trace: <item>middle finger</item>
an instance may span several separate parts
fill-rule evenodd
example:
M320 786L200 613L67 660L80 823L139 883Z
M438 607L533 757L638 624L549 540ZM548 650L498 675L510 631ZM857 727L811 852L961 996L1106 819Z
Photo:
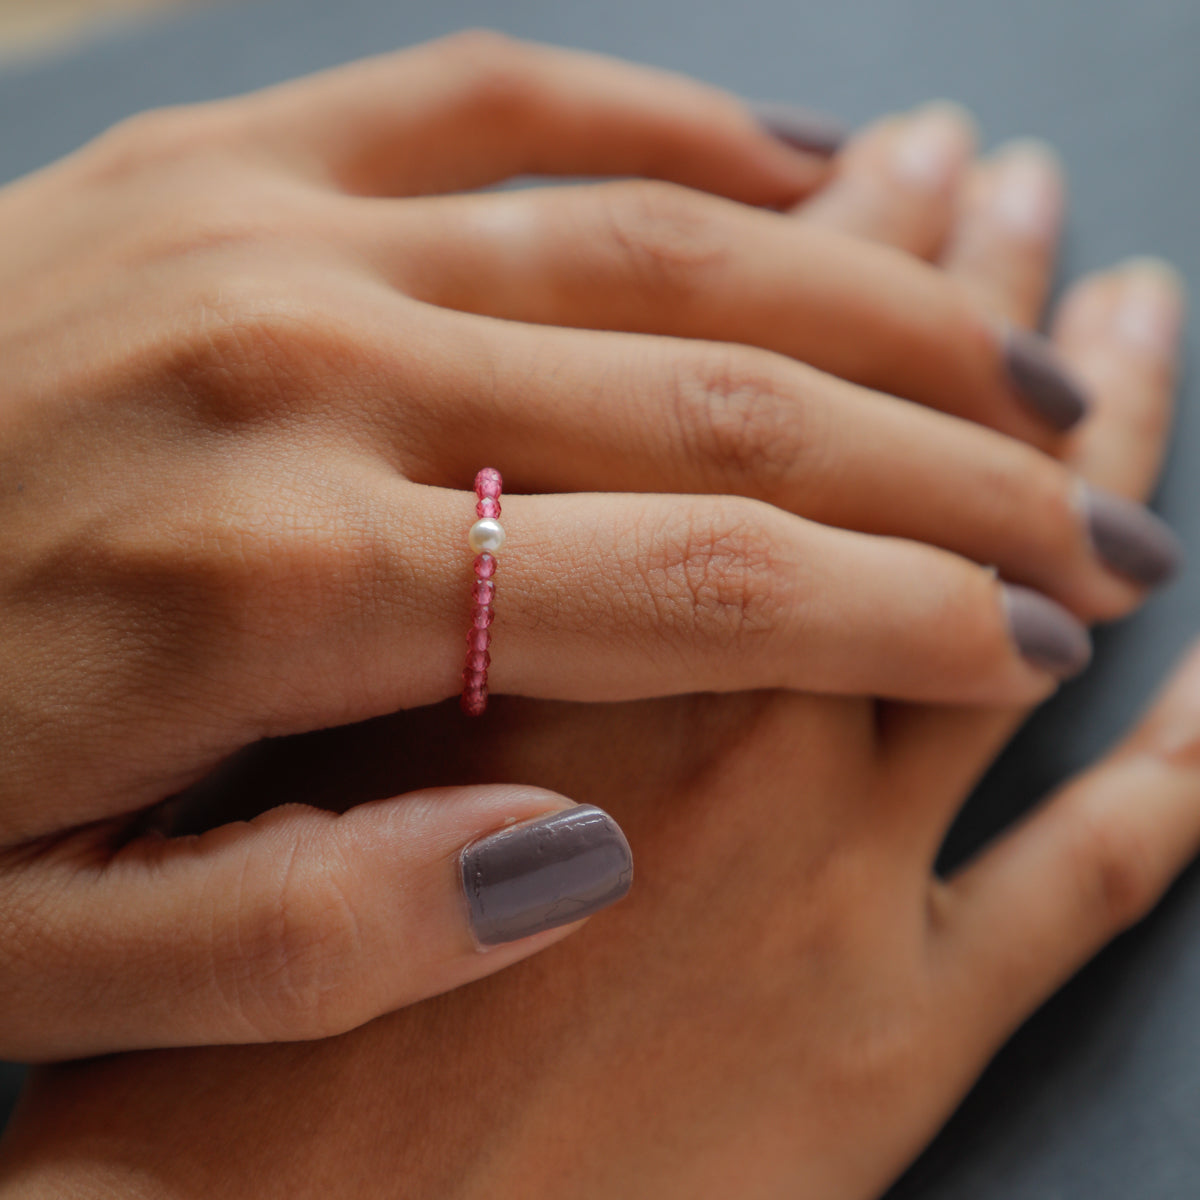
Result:
M845 378L967 418L1047 448L1057 445L1056 433L1076 423L1086 410L1086 396L1043 342L1007 341L993 319L957 282L906 254L773 213L662 184L620 184L408 201L343 200L355 209L344 222L365 261L408 295L443 307L530 322L737 342L774 350Z
M931 543L998 569L1004 577L1044 591L1080 615L1095 618L1125 612L1152 580L1119 573L1096 551L1092 517L1104 494L1084 488L1069 467L1020 442L963 420L893 399L759 349L677 339L537 327L424 309L427 346L451 366L426 406L439 414L418 462L409 457L404 468L421 482L453 487L487 461L499 466L514 490L530 492L654 492L745 495L831 526ZM388 436L411 455L410 428L407 421ZM387 407L370 400L371 431Z

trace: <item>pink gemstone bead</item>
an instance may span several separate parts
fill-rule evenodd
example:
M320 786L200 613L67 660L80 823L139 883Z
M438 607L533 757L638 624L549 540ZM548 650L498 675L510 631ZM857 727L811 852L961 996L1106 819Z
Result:
M502 478L499 472L493 468L483 468L478 473L475 479L475 491L478 498L498 500L502 490Z
M491 581L497 570L497 561L491 553L483 552L475 557L472 595L475 605L472 615L472 623L467 635L468 654L462 675L464 686L460 701L463 712L469 716L479 716L486 710L488 696L487 673L491 661L489 650L491 640L490 627L494 619L493 603L496 587ZM502 477L495 468L483 468L475 477L476 511L478 519L498 519L501 512Z

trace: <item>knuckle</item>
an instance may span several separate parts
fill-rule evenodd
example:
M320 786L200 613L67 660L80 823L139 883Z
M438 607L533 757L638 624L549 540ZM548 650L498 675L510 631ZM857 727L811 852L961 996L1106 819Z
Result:
M193 403L194 414L206 423L220 426L249 424L294 416L319 399L329 366L349 371L355 343L354 333L332 312L318 310L302 297L239 275L208 287L198 287L183 334L172 334L163 349L163 372L178 383Z
M317 637L339 612L336 590L354 586L353 577L371 571L372 544L344 505L315 503L307 488L279 476L254 488L191 476L179 482L189 495L173 512L137 503L127 512L111 515L103 531L90 531L88 546L68 545L62 548L64 584L74 571L98 601L123 614L129 644L123 659L131 663L146 659L165 671L184 654L202 677L218 678L235 662L245 685L238 703L253 707L258 690L279 690L269 671L252 686L251 663L263 664L308 637Z
M670 390L674 421L689 456L718 481L739 492L771 498L799 474L810 475L810 470L798 470L801 461L811 465L824 438L816 425L817 407L803 404L785 369L772 355L743 348L719 346L683 354L676 362Z
M600 219L607 241L624 268L640 286L667 300L686 300L699 283L699 277L727 261L733 249L733 233L724 217L725 209L719 202L676 184L657 181L640 181L599 187L590 198L601 205Z
M111 127L92 142L86 153L92 170L100 178L119 178L155 164L171 163L189 159L199 153L218 149L227 144L229 131L218 118L216 105L194 104L150 109L123 119Z
M434 43L435 51L456 83L460 107L498 121L511 120L525 107L534 95L535 88L532 72L534 48L519 40L489 29L471 29L455 33Z
M268 880L246 878L238 897L238 918L215 955L225 974L218 982L227 1007L257 1036L268 1038L319 1038L343 1032L358 1022L355 982L362 953L362 929L344 881L347 864L305 854L297 836L281 854Z
M751 500L735 499L692 506L681 519L655 534L642 556L642 588L655 607L657 629L668 629L688 640L698 640L718 647L746 650L775 630L782 602L778 546L769 529L770 506Z
M1032 448L1012 443L1001 456L991 452L975 456L974 473L979 495L987 497L986 517L990 528L996 532L1019 531L1023 542L1030 545L1042 563L1055 568L1078 560L1084 536L1076 478L1067 468Z
M1077 813L1071 852L1082 898L1089 911L1099 912L1108 928L1120 930L1136 923L1152 909L1158 893L1159 879L1153 848L1147 836L1135 822L1121 818L1115 809L1093 812L1084 809Z
M490 62L514 49L521 44L518 40L497 30L485 27L469 27L443 37L430 44L439 52L469 64Z

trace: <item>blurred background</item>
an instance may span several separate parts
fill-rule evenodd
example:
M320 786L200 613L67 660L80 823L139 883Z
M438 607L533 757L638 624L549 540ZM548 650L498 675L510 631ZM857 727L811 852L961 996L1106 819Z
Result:
M325 0L0 0L0 183L61 156L124 115L147 107L224 95L477 24L522 36L599 50L683 70L750 96L810 103L855 123L941 95L959 100L979 114L987 143L1032 133L1058 145L1071 176L1073 197L1064 278L1134 253L1157 253L1176 262L1194 286L1200 282L1200 165L1196 128L1200 105L1200 0L814 0ZM1180 1200L1200 1193L1200 875L1193 869L1151 919L1104 954L1016 1035L939 1140L891 1194L891 1200L1129 1200ZM1135 714L1200 622L1200 449L1200 428L1188 386L1159 507L1190 548L1193 568L1133 620L1101 635L1094 668L1033 720L979 790L951 838L946 857L959 858L1110 742ZM0 1066L0 1119L18 1078L19 1069Z
M145 19L186 4L217 3L221 0L0 0L0 62L52 53L66 46L76 45L122 21Z

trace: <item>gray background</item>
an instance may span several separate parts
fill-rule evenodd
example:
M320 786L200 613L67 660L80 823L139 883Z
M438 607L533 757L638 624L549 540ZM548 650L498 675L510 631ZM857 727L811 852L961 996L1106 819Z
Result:
M565 0L441 0L437 8L401 0L290 0L196 14L91 47L76 56L0 74L0 178L11 178L67 151L112 121L141 107L224 94L477 23L527 36L598 49L689 71L752 96L803 100L856 120L937 95L957 97L979 113L990 141L1025 132L1046 136L1061 147L1073 178L1074 202L1067 275L1136 251L1163 253L1200 281L1200 172L1193 121L1200 110L1200 5L1178 0L846 0L799 3L777 0L615 0L583 7ZM1200 1196L1200 874L1191 873L1152 919L1107 952L1026 1027L998 1060L944 1134L892 1194L898 1197L1052 1200L1135 1196L1145 1200ZM1096 754L1133 715L1197 626L1200 573L1193 571L1134 620L1102 637L1096 667L1028 727L975 798L946 851L954 859L1070 770ZM1173 460L1159 505L1200 557L1200 450L1200 426L1185 395Z

